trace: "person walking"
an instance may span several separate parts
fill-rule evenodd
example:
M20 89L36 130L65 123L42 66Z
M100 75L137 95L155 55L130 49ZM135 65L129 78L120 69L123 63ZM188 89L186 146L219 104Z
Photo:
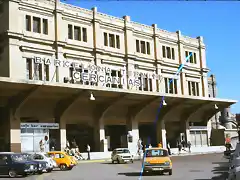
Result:
M162 142L159 142L158 147L161 148L162 148Z
M179 141L178 143L178 153L180 154L182 149L182 145Z
M87 144L87 150L88 156L87 160L90 160L90 151L91 149L89 144Z
M171 155L170 143L168 141L167 146L168 154Z
M189 141L188 140L187 144L189 152L190 154L191 152L191 142Z

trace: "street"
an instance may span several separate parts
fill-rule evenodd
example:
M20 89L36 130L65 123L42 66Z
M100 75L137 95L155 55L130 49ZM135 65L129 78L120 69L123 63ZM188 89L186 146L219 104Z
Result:
M206 155L182 156L172 157L173 165L173 176L165 175L146 175L142 177L142 180L154 180L158 179L167 180L178 180L182 179L187 180L225 180L226 178L227 166L228 164L226 159L224 159L222 154L210 154ZM111 162L97 163L81 163L77 166L71 171L64 171L66 172L59 171L55 171L48 174L46 173L40 176L36 175L25 178L27 180L83 180L98 180L129 179L134 179L139 180L141 165L140 161L136 161L132 164L111 164Z

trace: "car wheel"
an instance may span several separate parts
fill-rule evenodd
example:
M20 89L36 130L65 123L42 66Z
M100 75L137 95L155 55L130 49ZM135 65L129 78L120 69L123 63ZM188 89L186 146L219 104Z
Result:
M68 169L67 168L66 164L61 164L60 166L60 170L64 171L64 170Z
M40 170L36 173L40 174L43 174L43 171Z
M172 170L171 170L167 173L170 175L172 175Z
M8 174L9 176L9 177L13 178L17 177L17 174L15 170L9 170Z

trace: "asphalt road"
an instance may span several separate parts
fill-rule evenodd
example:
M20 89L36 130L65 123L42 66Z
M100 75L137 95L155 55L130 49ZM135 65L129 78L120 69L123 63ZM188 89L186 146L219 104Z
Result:
M172 157L173 165L173 176L165 175L146 175L141 178L139 178L140 175L141 165L140 161L136 161L132 164L113 164L105 162L103 163L81 163L70 171L55 171L51 173L46 173L42 175L36 175L30 176L23 179L30 180L116 180L134 180L132 179L141 180L179 180L224 180L226 179L228 164L226 159L224 159L222 154L210 154L206 155L186 156ZM5 177L0 179L6 179Z

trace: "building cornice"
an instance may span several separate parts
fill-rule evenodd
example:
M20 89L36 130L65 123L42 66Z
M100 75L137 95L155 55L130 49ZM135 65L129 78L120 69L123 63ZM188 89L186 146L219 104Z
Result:
M20 50L23 52L35 52L40 53L38 52L48 55L52 55L57 51L53 50L45 49L35 48L27 46L20 46Z

